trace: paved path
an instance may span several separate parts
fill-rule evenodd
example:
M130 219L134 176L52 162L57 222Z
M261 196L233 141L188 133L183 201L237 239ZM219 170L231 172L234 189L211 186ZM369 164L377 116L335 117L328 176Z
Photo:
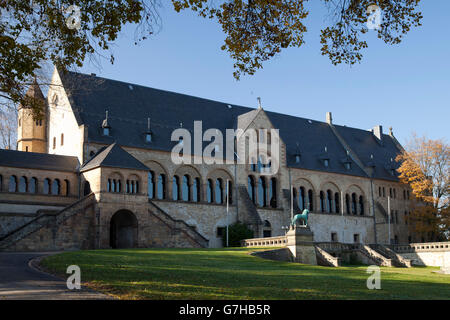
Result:
M68 290L65 281L30 267L29 262L34 258L45 255L45 253L4 253L0 252L0 300L5 299L38 300L47 300L102 299L112 299L107 296L82 287L82 290Z

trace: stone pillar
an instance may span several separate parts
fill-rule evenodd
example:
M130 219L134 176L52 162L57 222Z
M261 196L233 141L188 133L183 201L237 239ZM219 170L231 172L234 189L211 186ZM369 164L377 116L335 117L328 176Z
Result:
M287 246L291 252L293 256L295 262L303 263L304 264L317 265L316 254L313 239L313 233L308 226L300 226L298 225L294 227L291 226L290 229L286 235L287 239Z

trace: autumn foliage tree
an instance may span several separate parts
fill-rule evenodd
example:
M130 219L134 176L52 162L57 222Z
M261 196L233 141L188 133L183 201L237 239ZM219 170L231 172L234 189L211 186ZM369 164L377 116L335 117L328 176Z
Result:
M397 159L401 164L399 171L401 181L410 186L416 199L413 209L409 218L409 224L413 230L423 238L430 240L442 240L449 239L450 219L450 149L448 144L442 140L431 140L424 137L419 137L414 134L406 149Z

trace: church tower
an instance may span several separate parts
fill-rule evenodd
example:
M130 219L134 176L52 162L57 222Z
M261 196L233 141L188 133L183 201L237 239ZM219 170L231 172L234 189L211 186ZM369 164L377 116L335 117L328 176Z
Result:
M18 119L17 150L29 152L47 153L47 118L48 108L43 94L38 84L34 82L27 91L26 95L43 101L44 103L43 118L39 120L34 120L32 111L29 107L23 106L19 106L18 115Z

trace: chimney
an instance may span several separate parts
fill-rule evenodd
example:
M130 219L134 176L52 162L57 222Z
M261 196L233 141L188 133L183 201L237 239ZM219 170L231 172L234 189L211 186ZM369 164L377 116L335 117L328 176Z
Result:
M326 115L326 122L331 125L333 124L332 114L331 112L327 112Z
M389 129L389 134L392 138L393 136L394 138L393 129L391 126Z
M382 141L383 139L383 127L380 125L373 127L373 133L378 139L378 140Z

